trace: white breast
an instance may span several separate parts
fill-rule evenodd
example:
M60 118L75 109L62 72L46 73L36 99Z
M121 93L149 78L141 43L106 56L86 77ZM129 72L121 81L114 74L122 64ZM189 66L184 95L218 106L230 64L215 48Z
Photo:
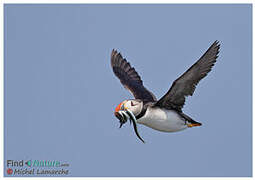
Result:
M182 130L186 128L188 128L187 127L183 118L176 112L172 110L168 110L159 108L154 108L148 107L148 108L144 116L141 118L137 120L137 123L146 125L147 126L156 130L167 132L173 132Z

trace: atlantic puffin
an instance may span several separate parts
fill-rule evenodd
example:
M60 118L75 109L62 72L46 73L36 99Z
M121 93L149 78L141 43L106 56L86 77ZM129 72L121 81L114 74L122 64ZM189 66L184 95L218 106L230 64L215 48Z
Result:
M192 96L199 81L207 75L211 70L215 63L218 56L220 46L219 41L216 40L201 57L198 61L191 66L188 70L172 83L172 85L166 94L158 100L156 98L149 90L145 88L139 75L126 59L124 59L120 53L113 49L111 55L111 66L115 75L118 77L123 86L131 92L136 99L129 99L122 102L115 108L114 115L119 119L120 127L129 119L133 124L135 132L139 139L143 142L145 141L140 136L138 132L136 123L144 125L156 130L164 132L174 132L184 130L184 129L202 125L201 123L194 120L190 117L183 113L182 109L185 103L185 98L188 96Z

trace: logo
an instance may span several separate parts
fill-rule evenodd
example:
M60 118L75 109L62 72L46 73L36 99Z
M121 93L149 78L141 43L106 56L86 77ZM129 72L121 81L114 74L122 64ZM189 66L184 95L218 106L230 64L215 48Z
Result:
M26 176L47 175L66 175L70 174L69 169L68 170L69 165L68 163L64 163L60 161L54 160L7 160L6 163L7 168L6 171L7 175L11 175L15 176L16 175L21 176L19 175Z
M10 175L13 173L13 170L10 168L7 169L7 174Z
M30 167L32 166L31 161L31 160L27 161L26 160L25 164Z

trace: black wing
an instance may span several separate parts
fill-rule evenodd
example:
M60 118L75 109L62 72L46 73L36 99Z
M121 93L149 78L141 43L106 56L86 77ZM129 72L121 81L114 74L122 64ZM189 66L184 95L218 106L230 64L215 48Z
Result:
M170 89L155 105L169 109L175 109L179 111L181 111L182 108L185 103L185 97L189 95L192 96L199 81L206 76L208 72L210 72L212 67L213 67L219 52L220 45L218 41L215 41L209 48L201 58L194 64L182 75L176 80L173 83Z
M133 67L131 67L130 63L127 62L126 59L123 59L122 55L115 50L113 50L111 54L111 65L114 73L120 80L120 81L123 85L126 88L133 94L136 99L140 99L145 102L155 102L156 100L155 96L143 86L143 83L140 77Z

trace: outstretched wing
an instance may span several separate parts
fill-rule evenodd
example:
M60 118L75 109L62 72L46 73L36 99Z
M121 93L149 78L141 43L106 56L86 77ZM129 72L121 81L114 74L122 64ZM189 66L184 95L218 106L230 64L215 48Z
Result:
M179 111L182 109L185 103L185 97L190 95L191 96L192 96L195 90L196 86L201 79L205 77L214 65L218 56L220 45L218 41L215 41L204 54L198 61L189 68L186 72L173 82L172 86L171 87L167 93L154 105L158 106L163 107L167 109L175 109Z
M120 81L123 85L126 88L133 94L136 99L140 99L145 102L155 102L156 100L155 96L143 86L143 83L140 77L133 67L131 67L130 63L127 62L126 59L123 59L122 55L115 50L113 50L111 54L111 64L114 74L118 77Z

